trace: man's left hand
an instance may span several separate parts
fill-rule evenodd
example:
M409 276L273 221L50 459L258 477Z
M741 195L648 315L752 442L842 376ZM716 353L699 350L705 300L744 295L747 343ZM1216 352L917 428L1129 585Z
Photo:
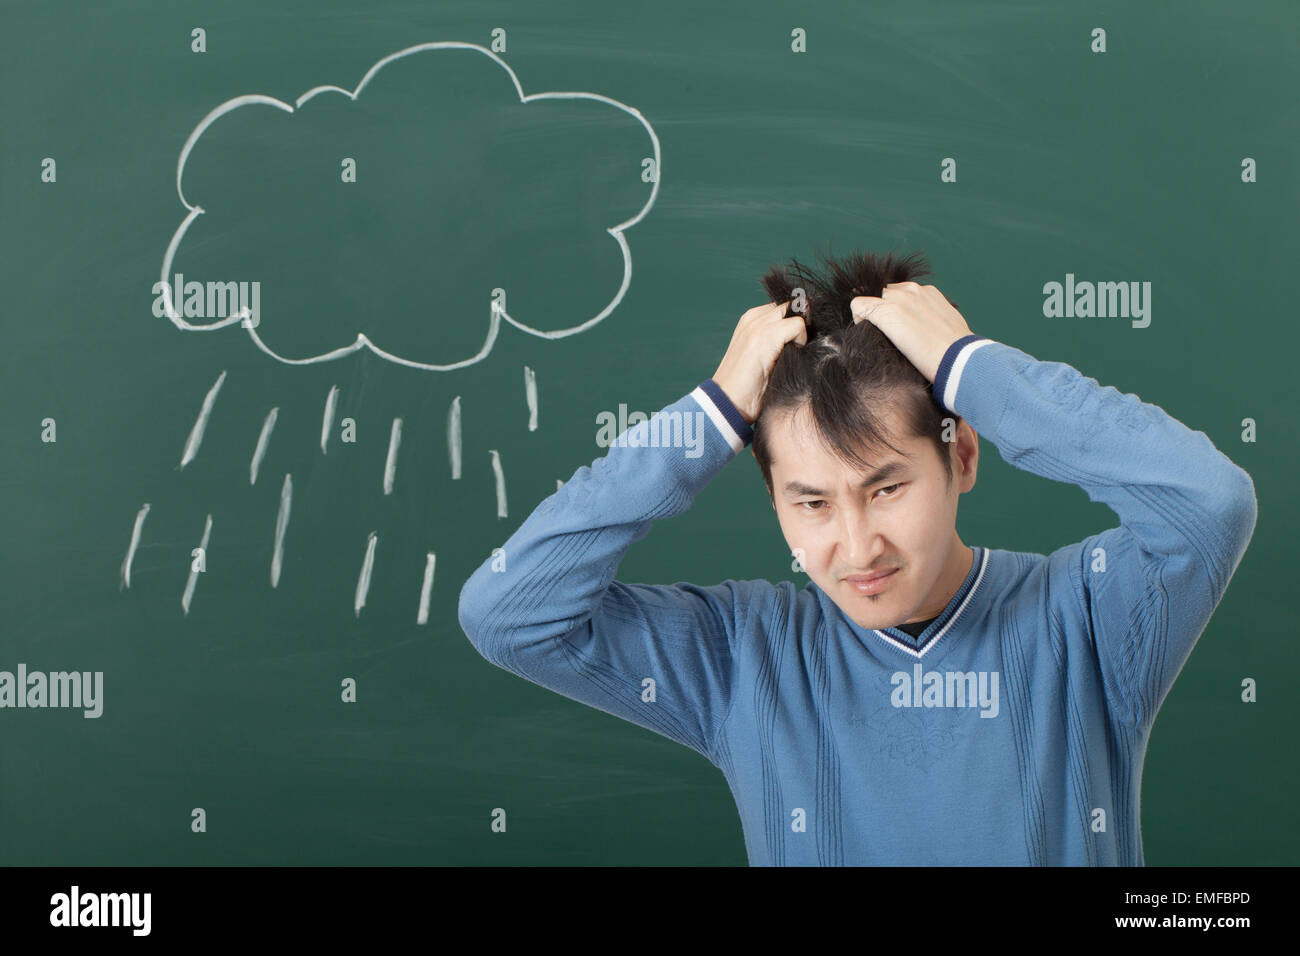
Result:
M855 322L868 321L884 333L912 364L933 384L939 365L948 349L954 342L972 333L964 318L948 301L936 286L909 282L886 284L881 296L858 296L851 299L850 308Z

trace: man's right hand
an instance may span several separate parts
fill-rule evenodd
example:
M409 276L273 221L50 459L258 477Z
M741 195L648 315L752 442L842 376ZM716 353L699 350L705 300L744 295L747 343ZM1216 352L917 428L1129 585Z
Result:
M789 301L776 304L768 304L749 309L740 317L729 346L713 378L748 424L753 425L759 416L761 397L772 369L784 346L792 340L801 345L807 345L807 331L802 315L784 317Z

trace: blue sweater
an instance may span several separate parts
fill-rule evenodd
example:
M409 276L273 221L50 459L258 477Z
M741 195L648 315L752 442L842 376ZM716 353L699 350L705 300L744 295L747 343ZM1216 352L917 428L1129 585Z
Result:
M752 430L711 380L640 424L543 502L463 586L459 622L483 658L528 680L664 735L699 752L722 771L736 800L750 865L1143 865L1139 792L1145 751L1156 714L1231 579L1253 533L1257 511L1253 481L1207 438L1137 397L1103 386L1066 364L1041 361L1005 344L972 334L948 349L932 389L937 402L964 418L1015 467L1079 487L1115 512L1121 524L1045 555L976 547L970 573L942 613L915 639L900 629L864 630L814 584L730 579L713 586L628 584L614 579L624 553L657 519L685 512L697 494L752 439ZM709 423L694 450L655 439L672 413Z

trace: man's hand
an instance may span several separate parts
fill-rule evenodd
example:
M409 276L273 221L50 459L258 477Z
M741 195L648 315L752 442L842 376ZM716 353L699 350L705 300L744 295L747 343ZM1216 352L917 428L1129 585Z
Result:
M851 300L850 307L855 323L865 320L876 326L932 384L935 379L940 363L949 347L959 339L972 333L963 317L947 300L937 287L910 282L886 284L881 296L859 296Z
M761 397L772 369L784 346L793 339L801 345L807 345L807 332L802 315L784 317L789 301L750 308L741 316L728 348L718 369L712 377L749 425L753 425L759 416Z

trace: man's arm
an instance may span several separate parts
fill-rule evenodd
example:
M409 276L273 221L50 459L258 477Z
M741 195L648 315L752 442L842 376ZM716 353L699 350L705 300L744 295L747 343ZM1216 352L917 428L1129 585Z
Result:
M869 321L883 332L931 383L935 399L993 442L1008 463L1050 479L1080 485L1092 500L1106 503L1119 517L1122 525L1051 554L1050 581L1068 581L1086 622L1112 715L1136 727L1149 726L1218 603L1253 534L1258 508L1250 475L1217 450L1203 432L1193 432L1159 408L1100 384L1062 363L1038 361L1022 351L972 333L962 316L936 287L906 282L887 284L880 297L856 296L849 305L856 321Z
M716 586L627 584L613 580L628 546L647 535L654 521L686 511L699 491L752 439L752 430L712 379L655 415L657 421L639 423L624 433L626 448L617 444L541 503L494 557L489 557L466 582L459 597L459 623L485 659L530 681L674 739L713 760L712 745L731 700L732 644L749 616L765 616L774 590L768 581L727 581ZM648 438L672 421L688 428L696 447L651 447Z
M726 581L717 586L624 584L613 580L626 549L647 534L654 520L685 512L703 486L751 441L763 385L787 342L807 343L806 327L801 316L785 317L788 302L750 308L741 316L715 376L650 419L628 429L606 456L581 469L533 512L498 555L488 559L468 580L460 593L459 620L470 640L486 659L520 676L685 744L717 764L712 747L732 701L733 651L737 637L760 627L775 600L776 588L766 581Z
M969 334L946 348L932 385L939 404L961 415L1014 466L1051 479L1080 485L1091 500L1107 504L1122 524L1053 553L1051 572L1070 582L1089 625L1111 712L1128 724L1148 727L1217 606L1251 539L1258 511L1251 476L1216 449L1204 432L1193 431L1160 409L1089 378L1064 363L1038 361L1014 347Z

